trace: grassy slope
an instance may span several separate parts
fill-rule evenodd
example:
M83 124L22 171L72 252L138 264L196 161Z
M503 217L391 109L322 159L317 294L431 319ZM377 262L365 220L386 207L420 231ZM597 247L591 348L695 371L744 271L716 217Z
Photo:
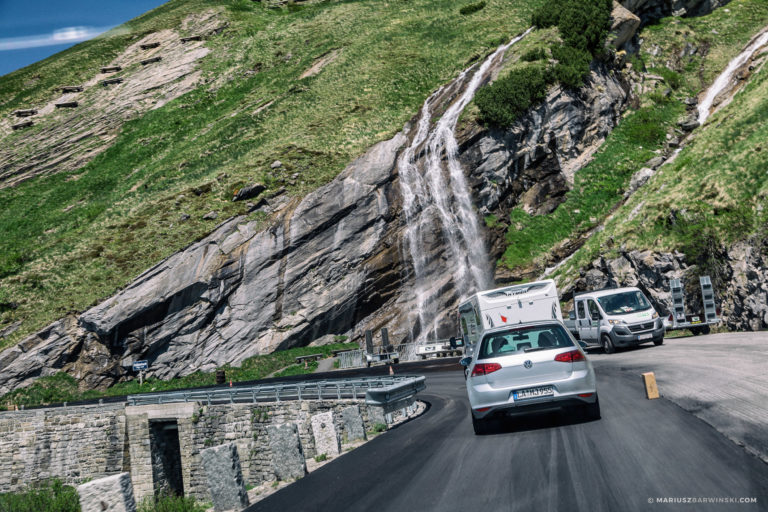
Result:
M733 102L709 118L706 124L696 130L695 137L673 163L664 167L620 209L604 230L591 238L572 260L558 271L558 276L566 278L600 254L610 257L616 257L616 250L609 249L608 239L619 240L626 250L647 249L662 251L681 249L696 263L705 263L706 254L695 254L703 249L716 249L758 232L765 234L766 217L765 210L768 193L768 153L764 144L768 137L768 70L765 66L752 76L745 88L735 96ZM719 10L710 17L662 23L645 31L644 36L650 44L657 44L668 50L686 33L695 34L697 41L710 40L714 45L709 56L702 63L702 72L693 64L685 74L686 88L697 89L711 82L768 18L768 5L762 2L737 0L729 4L731 14ZM629 221L630 212L636 208L638 214ZM673 222L671 214L673 210L677 216ZM720 35L711 34L715 29ZM733 16L738 11L739 19Z
M507 234L508 247L500 263L510 268L526 267L543 264L543 256L560 241L584 233L601 222L612 208L619 203L631 176L664 145L665 133L674 131L676 121L685 110L682 100L703 90L764 24L768 18L768 4L757 0L736 0L729 5L730 14L721 9L706 17L685 19L667 19L656 25L647 27L642 34L646 51L657 43L663 50L658 57L644 56L650 72L666 72L663 68L667 58L681 50L686 41L701 47L703 42L712 46L704 59L695 56L681 73L679 87L673 93L671 101L666 101L658 94L646 95L640 108L626 113L618 128L610 135L591 163L576 174L574 189L567 196L567 201L549 216L531 216L516 208L510 216L510 228ZM672 248L682 241L667 229L656 227L652 235L644 231L648 226L638 224L651 215L655 217L666 207L661 200L647 206L634 223L623 225L623 220L646 192L635 197L624 210L620 211L612 225L573 260L574 265L583 264L600 253L598 240L606 240L611 236L630 247ZM718 171L723 163L712 160L700 161L686 149L676 164L679 173L697 177L690 182ZM692 202L702 192L690 185L686 191L680 188L677 200ZM752 159L743 173L737 173L736 182L759 171L758 160ZM745 194L743 189L727 200L724 189L718 196L731 205ZM730 160L729 147L722 147L720 160ZM758 129L758 122L750 127L742 126L737 130ZM742 136L734 132L732 139ZM671 192L668 187L662 196ZM720 230L725 239L726 230Z
M531 11L541 0L510 3L506 0L491 0L483 10L464 17L458 11L462 4L447 0L328 2L270 11L245 0L172 2L128 24L135 33L143 34L159 28L176 26L187 14L211 7L221 8L231 26L207 43L214 50L201 64L210 83L125 125L114 145L76 173L77 181L65 174L39 178L0 192L0 232L4 233L0 258L0 328L16 320L24 320L20 330L0 342L4 348L67 313L82 310L115 292L146 268L208 233L217 221L202 221L203 213L218 210L219 219L244 212L244 205L230 202L232 191L248 182L261 181L276 190L283 176L290 194L301 195L332 179L348 162L376 142L391 137L410 119L430 92L453 77L470 62L526 27ZM119 53L131 40L121 36L82 44L33 66L0 78L0 90L12 98L0 105L0 114L51 98L55 84L83 82L88 73ZM337 48L340 56L315 77L298 78L319 57ZM285 163L285 171L274 173L268 166L275 158ZM178 221L183 212L193 216L187 223ZM272 105L258 113L254 111L272 100ZM1 304L18 303L16 310ZM200 195L192 190L205 184ZM292 185L290 175L300 174Z
M105 390L96 390L80 391L76 380L64 372L48 377L41 378L29 387L17 390L0 397L0 411L12 404L29 406L63 402L71 402L109 396L119 396L131 394L192 388L215 385L215 372L197 372L184 377L165 381L156 379L149 379L140 386L137 380L123 382ZM295 364L295 357L305 355L321 353L326 357L330 357L333 350L350 349L359 349L356 343L337 343L318 347L301 347L250 358L246 360L238 367L225 366L221 368L226 371L226 378L238 382L262 379L282 369L275 377L312 373L317 367L317 362L312 362L308 371L300 364Z

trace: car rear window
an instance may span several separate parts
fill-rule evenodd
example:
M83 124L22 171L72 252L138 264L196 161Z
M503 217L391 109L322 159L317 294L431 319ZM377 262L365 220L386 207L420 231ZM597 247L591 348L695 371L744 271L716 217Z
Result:
M527 351L557 349L574 347L573 341L560 324L549 324L516 328L487 334L481 342L478 359L487 359L524 353Z

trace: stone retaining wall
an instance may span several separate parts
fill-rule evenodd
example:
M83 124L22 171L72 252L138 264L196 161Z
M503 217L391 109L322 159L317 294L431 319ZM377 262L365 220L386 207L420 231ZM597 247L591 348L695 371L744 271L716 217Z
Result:
M245 483L255 485L275 479L273 456L269 441L267 426L288 423L296 423L304 456L308 458L317 456L310 418L319 413L332 411L334 428L344 442L352 436L347 430L342 410L356 404L366 430L372 430L383 414L366 406L363 400L311 400L260 404L228 404L207 406L197 403L187 403L143 406L100 405L44 409L0 413L0 492L18 491L30 484L52 478L59 478L70 485L123 472L130 472L137 501L155 492L152 449L150 423L160 422L177 423L184 494L201 499L209 499L206 479L200 454L203 449L231 442L237 445Z

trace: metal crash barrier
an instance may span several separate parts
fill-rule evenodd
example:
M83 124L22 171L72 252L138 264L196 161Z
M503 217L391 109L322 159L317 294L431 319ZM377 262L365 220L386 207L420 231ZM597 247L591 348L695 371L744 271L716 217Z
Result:
M185 402L198 402L208 404L274 402L294 400L345 399L365 398L367 403L375 405L389 401L401 401L410 397L425 387L423 376L383 376L361 378L295 382L194 390L185 390L147 394L129 395L126 400L130 406Z

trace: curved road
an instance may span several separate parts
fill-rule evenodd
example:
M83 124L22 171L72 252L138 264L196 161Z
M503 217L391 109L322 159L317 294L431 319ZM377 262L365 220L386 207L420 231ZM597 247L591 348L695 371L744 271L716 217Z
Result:
M602 413L602 420L579 423L557 414L514 420L494 435L474 436L462 373L459 369L427 374L427 389L418 396L431 405L425 414L382 435L250 507L247 511L452 511L500 510L540 511L731 510L745 511L768 510L768 466L729 440L707 424L665 399L647 400L638 373L609 360L595 362ZM709 498L725 500L718 503L682 503L656 500L679 500ZM738 503L739 498L756 499L757 503Z

